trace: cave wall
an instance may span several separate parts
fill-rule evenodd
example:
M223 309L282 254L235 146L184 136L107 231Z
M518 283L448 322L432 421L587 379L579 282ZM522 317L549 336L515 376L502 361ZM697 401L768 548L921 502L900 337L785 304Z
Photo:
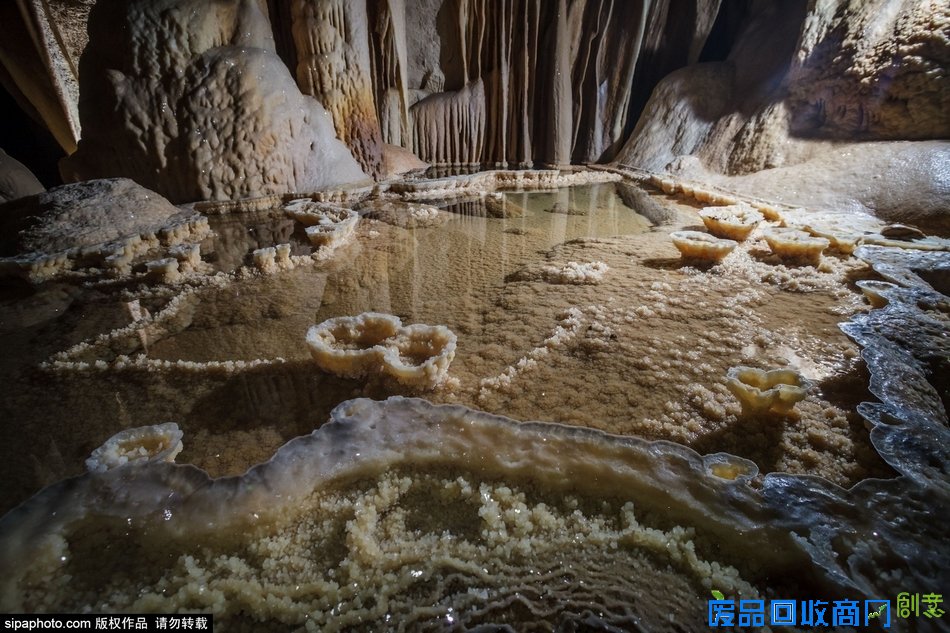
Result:
M790 130L797 135L817 135L828 138L857 138L871 140L948 138L950 132L950 4L936 0L872 3L855 0L816 4L809 9L789 74L787 103L790 111Z
M380 178L382 146L388 144L403 146L431 164L509 166L556 165L611 160L627 138L655 82L672 69L696 61L719 12L720 1L516 0L420 0L408 4L403 0L269 0L274 34L293 33L293 49L280 55L295 62L295 76L302 91L316 97L332 113L335 129L367 173Z
M65 152L70 153L75 151L81 128L78 110L79 88L78 68L81 54L87 44L86 25L90 9L96 0L8 0L0 4L0 22L3 26L3 35L0 39L0 82L30 116L44 124Z
M305 191L366 178L348 150L335 137L331 120L319 102L300 93L284 63L279 59L263 5L255 0L100 0L91 12L89 22L90 41L82 55L79 112L84 131L77 150L62 163L63 172L74 180L118 176L128 177L176 202L206 199L229 199L289 191Z
M302 188L357 177L346 155L326 137L335 133L364 172L378 179L390 176L386 155L418 166L399 146L437 165L542 166L614 161L654 171L696 169L733 176L804 162L829 143L950 137L947 77L948 8L933 0L790 0L780 3L757 0L371 0L223 0L200 4L199 21L174 27L190 32L182 52L165 50L178 40L162 13L177 3L107 0L17 0L1 9L14 27L0 50L0 81L51 130L69 153L81 132L80 151L64 164L70 178L125 174L173 198L245 196L282 188ZM211 151L197 138L223 121L254 132L236 141L221 133ZM91 7L114 16L110 28L88 24L93 43L86 47L85 24ZM253 29L241 31L230 17L237 5L254 14ZM287 76L324 106L330 117L297 98ZM233 58L213 68L211 51L231 47ZM123 6L137 6L148 19L115 17ZM201 104L181 100L206 93L219 95ZM224 67L233 61L246 69L242 79ZM164 57L168 63L143 65L143 59ZM206 31L218 34L212 42L194 34ZM228 115L205 117L209 108ZM305 122L291 112L303 108Z
M943 232L950 230L947 204L950 199L950 114L950 8L944 3L920 0L870 2L801 0L780 3L754 2L726 59L683 67L663 79L655 89L631 137L616 159L619 164L719 186L728 190L823 212L869 213L883 219L908 221Z
M300 90L316 98L330 113L336 136L344 142L365 172L377 178L386 177L382 163L387 144L405 147L427 162L448 165L509 166L558 165L611 160L628 137L653 85L671 70L696 61L719 12L720 0L419 0L407 4L404 0L249 0L269 22L269 41L250 44L276 54L289 66ZM74 65L77 81L84 66L101 76L86 78L83 99L67 98L64 111L76 110L74 138L84 118L93 121L92 108L123 108L118 121L91 123L78 156L68 159L65 170L71 179L104 174L137 177L161 191L160 178L179 178L170 170L172 139L143 144L141 134L150 115L156 138L183 133L167 113L127 97L106 99L98 93L118 90L101 79L104 74L169 73L170 68L135 67L133 41L120 38L121 47L113 49L112 36L90 24L94 41L86 56L96 60ZM95 0L86 0L69 10L70 0L16 0L47 16L61 35L45 48L75 61L86 46L78 31ZM180 181L162 190L173 199L196 195L245 195L262 187L236 188L215 184L225 170L201 185L186 187ZM105 140L104 127L129 128L129 138L110 147ZM170 81L167 74L163 78L139 76L142 91ZM123 4L117 0L98 0L101 14ZM135 150L129 162L144 164L132 170L119 155ZM155 17L168 4L163 0L148 8ZM153 46L162 47L165 34L150 38ZM179 58L179 69L192 62Z
M950 84L946 75L950 64L950 9L946 4L923 0L870 2L797 0L783 3L756 2L726 61L687 66L663 79L653 93L635 131L617 159L624 164L652 170L667 170L678 157L694 156L709 170L734 176L805 161L832 144L889 140L950 139Z

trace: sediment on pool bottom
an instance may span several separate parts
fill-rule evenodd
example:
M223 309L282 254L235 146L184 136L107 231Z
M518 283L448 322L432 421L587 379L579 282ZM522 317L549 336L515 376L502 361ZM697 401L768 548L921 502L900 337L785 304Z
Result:
M703 452L722 450L742 455L770 470L818 474L846 487L867 476L888 475L869 447L863 426L851 410L831 405L816 389L799 406L801 419L766 426L740 421L738 403L724 385L728 367L746 364L764 369L791 366L813 378L847 373L858 350L834 327L839 318L863 304L843 283L859 264L828 256L822 268L785 266L753 255L766 247L744 242L720 265L691 268L669 258L676 252L665 233L636 234L643 220L615 200L610 188L519 195L519 203L534 209L544 222L517 222L531 229L516 238L501 230L505 225L440 211L453 219L444 229L408 231L379 222L365 222L351 259L334 266L283 271L276 279L244 274L225 277L219 285L184 289L165 309L150 303L155 321L140 323L55 355L51 364L56 371L157 371L154 388L187 372L196 385L225 374L248 386L217 397L222 407L246 408L268 367L307 379L305 368L283 366L307 355L300 338L309 326L326 318L378 310L423 323L444 324L460 335L451 375L430 396L433 400L456 402L523 419L535 417L687 444ZM557 245L540 261L534 248L565 237L538 208L557 202L579 207L598 222L595 236L619 227L629 236L575 240ZM359 395L379 397L407 392L406 385L372 377L343 382L334 402ZM790 332L787 314L798 312L810 315ZM592 228L572 226L573 218L561 229L588 234ZM215 447L190 444L189 449L217 454ZM198 427L206 415L178 421ZM264 422L293 414L263 413ZM569 327L559 325L566 314L577 314ZM185 412L192 397L179 389ZM258 236L272 233L254 224ZM268 247L276 261L279 247Z
M808 570L813 585L837 588L853 597L878 595L889 586L932 583L942 555L922 552L921 544L939 542L929 519L948 507L945 489L931 484L943 475L946 409L926 390L928 367L945 367L946 300L922 289L884 288L885 308L855 319L847 331L864 346L881 404L864 406L876 447L903 476L890 482L866 481L849 492L813 477L771 475L760 481L761 493L746 484L756 471L750 462L720 455L715 461L663 442L653 444L549 425L519 425L459 408L429 408L418 401L352 402L342 407L326 430L290 444L269 464L242 478L213 482L195 469L156 465L70 481L46 491L0 522L0 568L19 570L3 583L2 600L55 610L67 603L113 609L151 597L157 610L170 600L195 601L228 619L244 608L283 623L302 614L344 622L385 612L378 605L430 604L419 616L436 628L470 602L467 587L498 601L498 609L467 616L471 622L521 621L545 612L551 621L572 616L580 579L603 577L603 587L619 587L635 569L656 585L634 586L627 600L650 613L649 587L662 586L666 560L693 596L710 588L703 582L710 577L727 588L731 575L724 565L735 565L746 582L756 584L758 571ZM541 581L558 598L548 607L541 589L529 607L500 588L522 587L527 595L546 556L555 561ZM621 622L629 614L610 611L615 594L590 580L592 601ZM566 315L564 329L607 312L595 306ZM564 559L582 571L564 581L568 593L557 594ZM878 250L860 249L881 273L891 265ZM734 550L744 548L761 558L759 570ZM911 354L921 358L910 385ZM560 505L566 494L577 497L577 507ZM413 510L433 508L447 509L436 517ZM895 282L911 280L908 271L887 277ZM641 533L664 542L659 549ZM338 601L315 602L317 593ZM340 579L357 578L356 590ZM880 356L892 358L882 372ZM123 562L102 568L101 560Z
M0 605L5 609L131 611L211 610L224 621L247 612L262 620L294 624L319 622L313 630L330 630L359 622L385 622L385 615L437 628L450 616L468 624L535 621L562 624L584 618L589 608L617 627L635 621L652 623L651 630L677 630L669 620L692 629L702 624L705 603L694 599L711 587L738 596L758 596L758 590L733 567L739 547L722 539L744 529L743 543L765 546L767 513L761 512L747 480L756 473L752 463L720 455L709 462L681 446L611 437L597 432L545 424L521 424L458 407L430 405L420 400L392 399L383 403L360 399L340 406L326 426L283 447L271 461L238 478L211 480L196 468L167 464L131 465L57 484L5 517L0 525L0 564L19 571L3 580ZM789 542L767 557L771 569L792 569L803 562L802 552Z
M575 496L548 498L502 483L479 480L471 475L446 476L406 471L312 493L304 502L301 511L267 519L240 536L230 533L164 540L133 523L132 530L122 519L81 521L68 537L69 549L62 576L40 579L44 590L33 592L30 608L159 611L194 609L214 612L218 624L230 630L253 630L267 622L331 631L354 625L378 627L396 623L424 630L439 630L446 625L509 624L552 628L582 621L592 613L606 625L624 627L639 623L654 631L697 630L704 624L705 600L709 586L746 599L761 595L733 568L697 555L693 530L679 527L661 530L640 525L635 503L601 504ZM120 571L105 571L96 553L104 551L133 562ZM434 501L441 510L431 513Z
M540 622L549 628L584 620L589 614L622 628L637 622L651 630L698 630L703 624L705 601L695 599L713 588L735 599L796 593L795 577L811 590L859 598L877 593L880 577L922 583L931 571L893 557L919 534L915 494L895 495L901 481L872 482L853 495L815 478L771 474L754 487L755 464L723 453L703 457L680 445L612 436L589 430L542 423L521 423L455 406L435 406L420 400L395 398L382 402L360 399L339 405L327 425L284 446L272 460L240 477L212 480L197 468L167 464L131 465L66 481L48 489L0 520L0 565L13 571L0 584L0 608L11 610L209 610L235 630L254 630L261 620L325 631L357 624L386 626L386 615L429 629L442 629L450 618L465 625ZM909 520L898 539L889 518L894 500L899 500ZM850 536L846 557L825 543L827 529ZM865 548L862 534L881 534L876 548ZM853 569L880 568L884 576L866 577ZM867 511L872 500L881 514Z

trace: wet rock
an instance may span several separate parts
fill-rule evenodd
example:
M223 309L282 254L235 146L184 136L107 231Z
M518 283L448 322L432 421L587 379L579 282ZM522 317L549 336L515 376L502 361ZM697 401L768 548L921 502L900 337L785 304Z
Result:
M162 196L125 178L112 178L65 185L23 200L14 207L18 214L27 216L26 225L19 233L17 243L19 252L55 252L95 245L143 233L156 233L173 217L183 212Z

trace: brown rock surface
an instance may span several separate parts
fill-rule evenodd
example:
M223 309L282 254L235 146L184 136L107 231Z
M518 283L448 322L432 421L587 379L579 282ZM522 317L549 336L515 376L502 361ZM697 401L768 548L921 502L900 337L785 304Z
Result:
M241 198L295 190L307 190L359 180L365 177L345 147L334 136L330 117L317 102L300 94L289 73L275 53L270 27L257 2L244 0L210 3L193 0L164 0L157 2L129 0L98 4L89 17L90 42L83 57L80 112L84 129L78 152L64 162L64 171L75 179L118 175L130 177L176 201Z
M950 144L940 140L950 137L947 66L950 55L950 11L944 5L924 0L901 2L841 2L824 3L764 3L756 7L727 61L689 66L669 75L657 86L633 134L617 158L621 164L656 172L668 172L696 181L710 182L730 190L818 210L867 212L889 220L914 222L942 231L950 230L946 209L950 193Z
M8 205L3 208L10 214L25 218L23 227L19 232L17 249L21 252L36 252L55 253L78 247L91 246L134 235L156 232L182 211L160 195L124 178L114 178L64 185Z
M392 177L418 170L423 170L428 167L428 164L422 161L413 153L399 146L384 144L382 148L382 170L381 175L384 177Z
M291 5L293 20L293 31L298 60L297 75L298 82L304 92L317 98L328 110L332 116L336 133L350 149L365 171L374 177L380 175L382 167L382 142L379 122L374 104L373 86L370 77L370 66L366 3L355 0L293 0Z

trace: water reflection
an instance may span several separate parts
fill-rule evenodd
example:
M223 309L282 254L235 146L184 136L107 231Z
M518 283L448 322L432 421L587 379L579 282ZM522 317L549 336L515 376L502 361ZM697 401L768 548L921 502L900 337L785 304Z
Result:
M506 276L560 243L579 238L594 238L642 233L650 223L622 201L612 183L545 192L509 193L443 201L436 205L451 218L439 227L407 228L365 218L359 227L357 240L341 249L327 266L291 271L276 278L252 279L230 287L204 292L194 298L194 316L188 325L160 341L153 340L150 355L158 359L206 361L282 357L292 359L307 358L301 339L308 326L332 317L374 311L394 314L410 322L440 323L464 332L480 326L481 315L494 303ZM220 268L248 262L253 249L289 242L297 249L305 248L306 239L291 222L275 211L212 220L216 234L211 249Z

